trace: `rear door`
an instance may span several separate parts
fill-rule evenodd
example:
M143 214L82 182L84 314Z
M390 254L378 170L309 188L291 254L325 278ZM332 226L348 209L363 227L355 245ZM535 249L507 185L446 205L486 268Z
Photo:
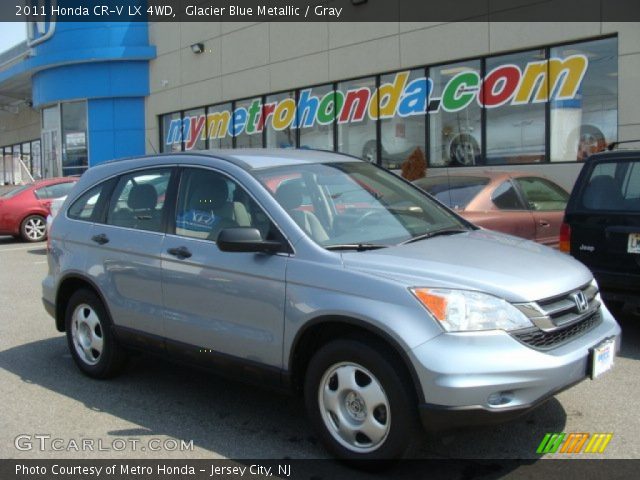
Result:
M149 334L157 339L163 335L161 269L161 253L164 236L163 219L165 208L165 196L173 171L171 167L163 167L140 170L124 174L115 180L109 202L105 207L101 217L93 226L88 242L90 246L86 268L97 280L107 303L114 323L125 342L143 342L150 347Z
M516 187L511 180L507 180L496 187L491 196L491 200L495 206L499 211L491 211L483 212L477 216L464 214L465 218L485 228L502 232L531 240L536 239L536 229L532 212L525 207L523 200Z
M619 159L608 159L597 162L581 177L579 189L567 215L567 220L571 227L571 253L592 269L600 281L606 286L620 288L624 290L630 289L635 282L636 290L640 281L640 159L627 157ZM639 275L634 283L631 279L635 275Z
M546 179L537 177L516 177L514 180L522 193L525 204L531 212L535 226L535 240L540 243L550 246L557 247L559 240L559 231L564 215L565 208L569 198L569 193L554 183Z

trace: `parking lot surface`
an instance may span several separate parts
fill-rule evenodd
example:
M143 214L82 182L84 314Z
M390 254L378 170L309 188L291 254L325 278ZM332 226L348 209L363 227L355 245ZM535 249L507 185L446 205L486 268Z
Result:
M9 237L0 237L0 415L0 458L142 458L325 458L329 456L310 430L301 400L229 380L144 355L133 356L122 376L108 381L92 380L82 375L71 360L64 335L55 330L54 324L41 305L40 283L47 270L45 245L21 243ZM553 398L538 409L514 422L499 426L424 437L417 454L419 458L534 459L541 457L535 451L547 432L614 433L605 452L596 458L640 458L638 399L640 395L640 318L628 313L621 321L623 329L622 350L613 370L594 381L587 380Z

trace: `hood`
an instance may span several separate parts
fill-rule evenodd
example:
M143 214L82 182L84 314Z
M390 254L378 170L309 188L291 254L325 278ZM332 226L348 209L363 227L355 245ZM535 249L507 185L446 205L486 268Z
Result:
M557 296L578 288L591 281L593 277L588 269L568 255L536 243L512 236L484 230L477 230L459 234L436 237L404 245L369 251L343 253L343 262L345 267L396 280L410 287L440 287L482 291L505 299L511 302L526 302Z

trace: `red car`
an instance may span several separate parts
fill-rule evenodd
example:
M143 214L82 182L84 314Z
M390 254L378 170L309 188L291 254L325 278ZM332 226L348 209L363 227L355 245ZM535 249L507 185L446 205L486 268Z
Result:
M557 248L559 241L559 233L569 193L554 182L534 174L510 172L476 172L468 174L464 173L429 177L418 179L414 183L457 212L466 219L479 226L536 241L543 244Z
M25 185L6 192L0 196L0 235L11 235L17 238L21 237L24 241L35 242L46 239L46 220L52 200L67 195L75 184L78 178L54 178L37 181L31 184Z

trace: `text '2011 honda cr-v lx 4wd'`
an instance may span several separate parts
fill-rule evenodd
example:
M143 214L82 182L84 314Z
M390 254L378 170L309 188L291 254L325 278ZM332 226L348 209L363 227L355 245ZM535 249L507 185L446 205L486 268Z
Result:
M555 393L586 378L595 378L610 368L620 344L620 329L602 302L590 271L570 257L526 240L478 229L419 189L390 172L348 156L316 151L239 150L161 155L112 162L88 169L66 201L50 230L49 273L43 282L43 300L59 331L66 331L70 352L81 371L99 379L118 373L130 348L140 348L244 378L273 383L303 393L310 420L333 454L346 459L397 458L406 454L422 423L428 430L503 420L530 410Z

